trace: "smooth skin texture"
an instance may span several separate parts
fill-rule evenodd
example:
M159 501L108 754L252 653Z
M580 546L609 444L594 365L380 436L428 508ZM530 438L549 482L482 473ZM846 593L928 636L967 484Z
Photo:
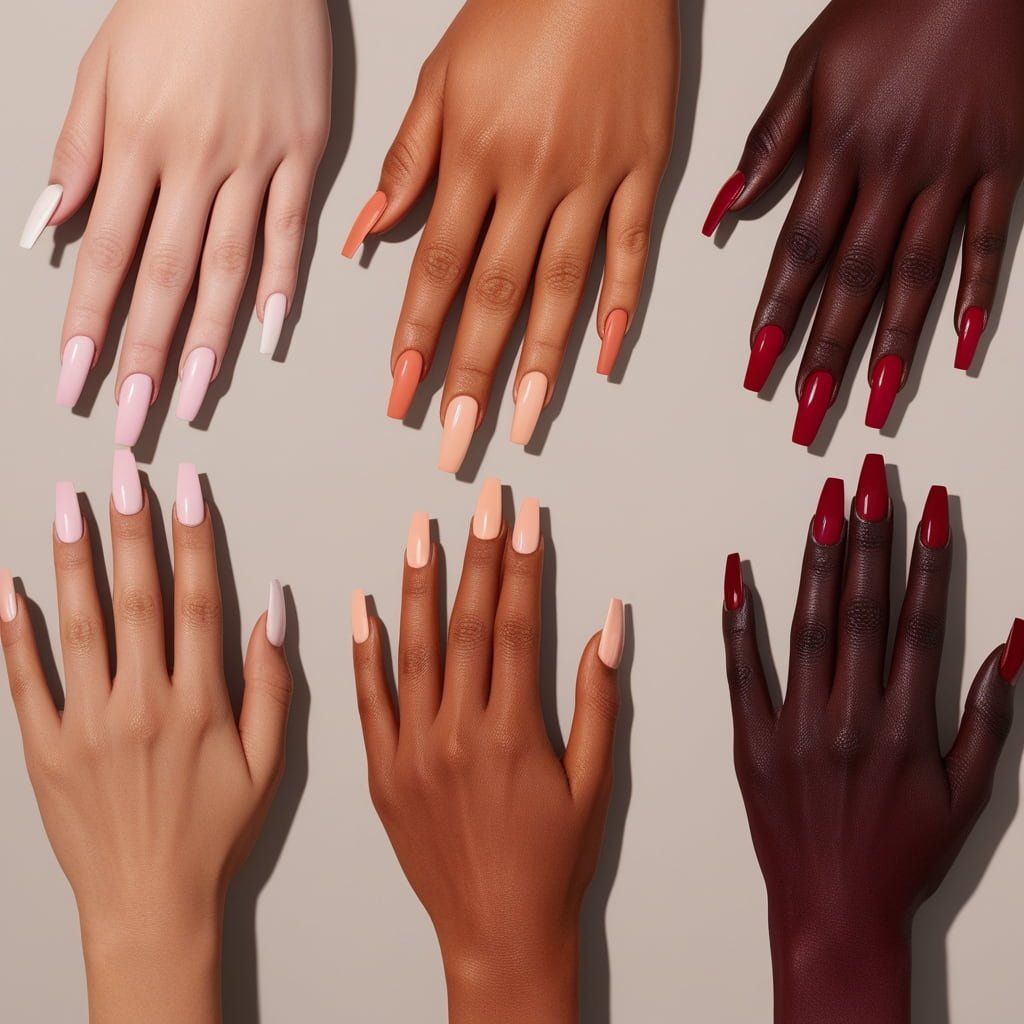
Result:
M939 748L936 701L954 542L949 538L943 489L933 489L917 534L888 673L886 668L893 517L887 494L877 521L864 520L854 504L847 527L832 544L819 543L809 531L791 637L788 685L781 709L773 706L758 650L752 594L740 584L738 608L728 585L723 624L735 733L734 758L755 848L767 888L777 1024L908 1024L910 1018L911 921L918 906L937 889L989 798L998 758L1012 723L1014 689L999 647L983 662L968 696L958 735L948 753Z
M1018 0L900 0L833 0L791 50L778 86L750 135L738 167L746 183L731 209L742 210L761 197L805 143L806 158L799 188L779 237L752 326L751 343L757 349L762 329L775 327L783 334L777 345L768 333L763 372L754 373L754 390L763 385L771 362L792 335L816 279L825 272L825 283L795 384L799 400L811 376L823 370L829 404L836 396L857 339L879 292L885 290L884 304L867 368L870 382L885 395L869 419L871 426L883 426L899 388L904 386L943 269L958 216L966 207L967 217L954 331L962 334L956 365L967 368L993 307L1014 203L1024 172L1024 11ZM812 437L822 421L812 414ZM952 364L954 348L942 346ZM883 372L893 380L877 382Z
M115 383L115 401L126 378L141 373L153 382L151 402L160 388L171 343L187 297L198 274L198 293L178 372L196 348L207 348L216 355L211 375L216 376L227 348L250 269L257 233L263 229L264 253L256 302L259 319L270 296L281 295L291 308L314 177L326 143L330 120L331 42L325 0L175 0L118 0L83 58L67 117L56 145L49 181L63 186L63 196L50 222L59 225L70 218L96 192L77 262L61 338L61 353L70 338L87 337L99 352L107 340L112 313L137 249L143 251ZM145 239L142 234L152 207L152 221Z
M370 795L408 880L430 916L438 935L448 988L450 1020L455 1024L486 1021L490 1024L567 1024L578 1019L579 914L583 896L596 868L612 785L612 744L618 705L617 672L600 659L601 632L591 638L582 655L576 687L576 710L564 757L558 758L547 735L541 711L539 680L543 539L529 555L516 551L508 525L504 521L489 540L470 534L458 594L451 615L446 648L442 648L439 632L437 547L420 569L405 565L398 661L398 708L393 703L386 676L382 626L356 595L353 618L355 681L368 762Z
M74 892L79 912L89 997L89 1019L95 1024L220 1022L220 955L223 908L228 883L254 844L283 770L285 731L293 683L282 649L268 642L264 615L253 630L245 661L245 692L239 720L234 719L223 672L222 617L213 532L208 511L199 525L187 527L174 517L174 671L167 670L161 593L154 550L149 498L135 515L122 515L110 504L113 575L114 638L110 649L98 594L88 528L71 544L53 537L65 690L63 711L56 709L41 666L26 602L18 595L13 619L0 626L10 686L22 734L27 766L48 838ZM111 677L111 653L116 657L117 672Z
M419 353L423 377L436 356L439 335L461 285L468 277L468 291L446 377L440 411L443 424L451 401L463 395L475 401L474 429L486 412L500 358L532 284L533 295L513 392L531 371L544 375L543 406L551 399L600 234L607 234L604 282L596 315L601 335L611 313L622 309L630 322L636 310L647 259L655 201L671 148L679 78L679 26L676 0L652 0L639 6L626 0L520 0L468 0L423 66L411 106L384 163L378 187L387 204L372 227L373 234L386 232L403 220L435 174L438 188L412 266L391 352L392 375L405 352Z

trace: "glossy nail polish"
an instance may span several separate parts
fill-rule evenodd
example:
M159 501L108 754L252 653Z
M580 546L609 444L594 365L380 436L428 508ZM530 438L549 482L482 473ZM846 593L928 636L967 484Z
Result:
M740 171L736 171L724 184L714 200L702 229L702 233L708 237L712 236L719 226L725 215L739 198L744 190L746 183L745 175Z
M369 624L368 613L365 595L362 590L355 590L352 596L351 603L351 626L353 639L356 644L363 644L369 638Z
M211 349L203 347L192 350L183 367L181 388L176 412L177 418L190 422L197 416L204 400L216 367L216 353Z
M792 437L794 443L807 447L813 443L820 429L830 404L834 385L833 378L829 371L819 370L810 375L805 382L800 399Z
M89 337L77 336L70 339L64 347L56 395L56 405L67 408L73 408L79 400L95 357L96 345Z
M406 561L410 568L418 569L426 567L430 560L431 554L430 523L428 515L423 512L418 512L413 515L408 533L406 551Z
M929 548L936 549L945 547L949 539L949 510L947 488L936 485L931 488L927 497L920 527L920 535L922 544Z
M759 392L765 385L775 364L785 345L785 336L782 330L774 325L766 325L759 330L752 346L743 385L745 389L754 392Z
M264 304L259 352L264 355L274 355L279 341L287 311L287 296L282 293L274 293L267 298Z
M403 421L409 411L422 376L424 361L420 353L411 349L402 353L395 365L392 387L387 408L387 417Z
M611 373L615 366L621 350L628 323L628 315L626 311L621 309L616 309L609 314L605 321L597 368L597 373L606 376Z
M26 220L20 240L20 248L27 250L31 249L49 223L60 204L63 194L63 187L58 184L49 184L42 192L33 206Z
M897 356L891 355L883 358L876 364L871 380L871 389L865 419L866 426L877 429L883 428L890 414L901 385L903 376L903 361Z
M55 528L58 539L64 543L73 543L78 541L82 538L84 530L82 516L76 491L73 484L69 482L60 482L56 485L55 504Z
M958 341L954 365L956 369L965 371L969 370L977 351L986 322L986 311L978 307L970 307L965 311L961 320Z
M866 522L880 522L887 518L889 511L889 497L884 457L879 454L868 454L863 463L858 483L855 502L856 513L860 519Z
M286 617L283 590L280 580L274 579L270 585L266 623L266 634L268 642L276 648L281 648L284 644L286 633Z
M1009 683L1014 683L1019 675L1024 663L1024 619L1016 618L1011 628L1000 662L999 668L1002 678Z
M438 468L444 472L457 473L465 459L475 431L479 412L479 406L476 400L471 397L463 395L455 398L449 403L445 415Z
M13 622L17 614L17 603L12 574L5 568L0 568L0 620L8 623Z
M502 497L500 480L496 478L489 478L484 481L473 518L472 529L473 535L480 540L493 540L499 536L502 523Z
M530 555L537 551L540 540L540 509L538 500L534 498L526 498L522 504L514 526L513 535L513 549L518 553L524 555Z
M547 376L538 371L532 371L524 376L519 384L515 401L515 410L510 435L510 441L515 444L524 445L528 444L532 437L542 412L548 388Z
M618 599L612 599L607 613L605 622L598 645L598 656L602 663L610 669L617 669L621 662L624 646L625 637L624 626L624 611L623 602Z
M845 493L843 479L828 477L821 492L813 524L812 534L817 544L829 546L838 543L842 536L845 523Z
M114 452L112 478L112 497L115 508L122 515L134 515L140 512L143 506L143 496L140 478L135 457L129 449L119 449Z
M342 250L342 255L346 258L352 258L358 250L381 217L387 208L388 203L387 196L381 191L377 191L367 202L356 218Z
M153 380L145 374L137 373L126 378L122 384L119 394L117 415L115 425L115 443L131 447L136 444L141 434L151 403L153 392Z
M732 553L727 557L724 581L724 598L726 610L737 611L744 605L744 586L742 576L740 554Z
M181 463L178 470L175 511L178 522L184 526L193 527L200 525L205 519L205 506L198 474L195 465L188 463Z

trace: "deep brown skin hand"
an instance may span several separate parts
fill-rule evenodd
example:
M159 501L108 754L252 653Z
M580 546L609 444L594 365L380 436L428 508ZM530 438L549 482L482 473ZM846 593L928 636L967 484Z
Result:
M811 374L824 369L833 379L824 390L834 398L867 315L888 274L885 302L868 367L871 380L884 356L898 357L894 378L902 388L943 269L958 214L966 205L968 212L954 329L963 335L957 364L966 369L993 305L1013 206L1024 170L1024 5L1017 0L833 0L793 47L777 89L751 133L739 165L747 184L731 209L748 207L778 177L803 141L808 145L803 177L781 233L754 319L751 341L768 325L776 325L789 340L815 279L826 269L827 278L797 379L798 398Z
M505 522L490 540L470 535L458 594L451 616L446 654L442 657L438 619L438 552L431 546L424 566L405 565L398 665L398 714L393 705L385 677L383 640L379 620L365 615L361 594L356 594L353 648L358 699L367 754L371 797L407 878L435 925L443 958L452 1024L570 1024L578 1019L578 956L580 903L596 869L611 790L613 733L618 703L616 669L606 665L605 630L591 638L582 656L577 682L575 714L564 758L555 754L545 729L539 695L540 608L543 542L529 554L515 550Z
M808 538L790 644L789 680L782 708L773 708L757 647L753 602L740 581L736 555L731 560L723 622L735 731L735 764L757 856L766 882L777 1024L907 1024L910 1018L911 920L917 908L939 886L990 795L997 760L1012 721L1014 671L1000 647L985 660L970 690L959 732L948 754L940 749L935 706L953 545L940 531L945 492L935 488L916 539L889 672L885 673L893 519L886 493L879 521L867 521L854 509L845 529L841 493L833 517L835 543L815 540L820 513Z

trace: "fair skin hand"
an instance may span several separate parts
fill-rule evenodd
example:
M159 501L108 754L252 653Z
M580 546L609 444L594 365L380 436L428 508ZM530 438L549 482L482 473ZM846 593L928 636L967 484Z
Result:
M540 611L543 546L538 533L520 525L537 511L525 505L513 533L501 519L500 489L490 480L498 496L490 513L475 517L443 656L439 634L437 550L431 546L424 516L420 542L410 545L404 576L396 710L385 677L383 628L357 592L353 604L353 649L358 700L368 761L370 794L404 872L435 926L445 967L451 1024L568 1024L578 1019L579 916L582 899L596 869L612 785L612 743L618 703L617 668L621 657L622 605L615 601L604 629L587 643L578 671L574 720L564 757L555 754L544 726L539 691ZM533 544L519 545L518 537L533 535Z
M501 356L531 285L534 292L513 391L519 416L512 440L525 444L552 395L600 235L607 237L603 287L597 310L598 331L604 340L599 372L609 373L637 307L647 259L655 201L672 145L679 76L679 29L677 0L595 0L584 5L575 0L468 0L423 66L411 106L384 163L376 195L356 223L343 252L352 256L367 234L387 232L405 218L430 181L437 177L437 192L413 262L390 356L395 385L388 415L404 418L416 387L434 360L441 330L462 283L468 278L468 291L445 381L440 414L452 434L441 468L454 472L486 411Z
M184 526L174 515L174 671L166 668L162 599L155 558L150 505L144 499L141 510L129 516L110 509L113 562L114 651L108 651L106 628L97 591L88 530L72 543L53 537L65 690L63 712L54 706L41 665L26 604L9 589L3 597L2 641L29 773L48 838L74 892L80 918L91 1024L215 1024L220 1021L220 952L223 909L227 884L254 844L283 770L285 732L292 682L282 649L269 642L264 616L253 631L245 663L245 693L239 721L234 719L224 676L220 595L209 511L198 526ZM110 653L116 654L117 674L110 678Z
M107 341L112 313L137 250L143 250L115 383L115 400L121 402L124 381L139 373L152 382L151 396L140 391L141 415L161 386L172 341L188 295L198 274L198 295L177 374L197 373L199 381L178 414L191 420L210 380L221 368L250 269L257 233L263 231L264 253L256 301L258 318L291 308L314 177L326 143L330 121L331 39L325 0L175 0L118 0L83 58L67 117L55 148L49 182L64 189L57 206L37 227L66 222L96 192L79 255L61 336L61 355L66 361L72 339L88 339L97 355ZM74 405L94 356L88 345L78 344L83 369L61 397L62 404ZM141 236L155 197L155 209L146 239ZM192 363L188 359L198 348L212 352ZM121 443L135 443L128 423ZM280 323L265 323L268 330L280 331Z

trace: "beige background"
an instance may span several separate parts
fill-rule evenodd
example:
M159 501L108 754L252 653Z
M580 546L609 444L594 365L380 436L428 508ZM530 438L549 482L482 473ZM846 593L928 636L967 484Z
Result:
M318 189L305 292L285 360L260 359L255 320L240 329L230 383L202 431L166 417L170 390L165 388L139 451L167 519L178 460L193 460L207 474L231 560L222 564L232 635L247 633L276 574L291 587L290 651L299 682L287 779L262 843L234 891L228 925L226 999L229 1021L442 1020L445 996L430 924L406 885L367 798L348 653L347 610L349 588L365 586L392 627L397 624L402 547L409 514L422 507L438 518L453 590L478 480L493 473L552 509L545 667L567 724L576 658L615 593L633 606L618 786L601 875L586 915L585 1021L628 1023L688 1020L743 1022L769 1019L770 979L762 888L731 767L731 729L718 632L723 556L735 548L751 561L779 664L783 664L805 526L825 474L844 475L852 488L864 451L879 449L899 468L898 507L916 520L929 483L944 481L954 495L957 554L941 714L950 723L964 682L1024 607L1020 581L1020 382L1024 373L1024 289L1005 297L995 317L997 335L977 380L953 372L952 292L932 318L911 388L913 405L901 398L898 435L881 439L860 424L867 393L862 345L840 403L850 414L828 420L827 443L810 456L787 441L794 411L792 358L771 402L740 390L749 322L786 202L762 205L719 249L699 235L701 219L771 88L789 46L819 9L819 0L756 5L737 0L684 0L685 67L677 152L659 211L658 246L639 338L619 387L597 378L592 286L573 348L541 458L508 445L508 381L460 482L436 472L438 374L419 430L384 419L390 337L422 216L374 251L368 268L336 255L353 216L375 185L378 164L404 111L421 60L447 25L457 3L353 0L351 15L336 12L336 130ZM107 6L106 0L12 6L0 44L5 169L0 224L4 322L0 377L3 465L0 552L55 628L49 534L54 480L71 477L105 518L114 412L109 359L87 419L53 406L58 336L83 220L23 253L15 246L25 213L43 183L77 64ZM920 916L916 946L917 1022L1018 1020L1024 821L1014 823L1024 729L1018 724L1000 770L995 800L940 893ZM23 766L14 714L0 706L3 869L0 873L0 1021L84 1020L84 987L73 900L46 843Z

